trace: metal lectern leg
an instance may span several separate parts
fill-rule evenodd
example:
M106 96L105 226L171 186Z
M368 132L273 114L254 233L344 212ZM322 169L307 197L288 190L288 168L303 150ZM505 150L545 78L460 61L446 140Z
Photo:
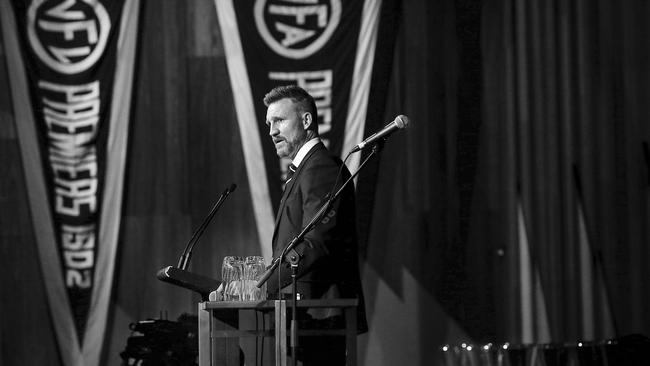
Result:
M274 300L275 310L275 354L276 366L285 366L287 365L286 324L286 300Z
M211 311L207 310L203 301L198 304L198 317L199 339L199 366L210 366L211 364L212 351L211 348L211 339L210 335L211 329Z

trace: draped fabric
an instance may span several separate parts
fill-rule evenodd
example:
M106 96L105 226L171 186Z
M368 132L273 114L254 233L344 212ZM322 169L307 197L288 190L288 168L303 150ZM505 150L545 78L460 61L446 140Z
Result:
M427 344L471 342L573 342L616 337L632 333L649 333L647 269L644 263L649 259L648 236L648 107L645 101L648 89L647 5L642 2L625 3L576 1L445 1L416 4L404 1L391 79L387 115L404 112L414 122L411 130L391 138L382 155L364 275L369 294L371 330L395 334L399 349L413 350L413 363L425 365ZM371 331L369 339L363 341L371 364L390 364L401 360L383 347L382 338ZM411 323L411 317L400 316L402 310L416 314L420 322ZM424 324L416 333L408 331L416 324ZM382 313L395 317L396 321L386 321Z
M643 263L648 260L648 162L643 156L649 133L647 104L641 102L648 94L647 37L649 28L642 19L649 14L647 4L636 2L620 4L604 1L501 2L493 1L483 7L484 89L483 139L485 167L486 188L502 191L510 205L490 205L505 215L503 221L511 230L516 206L520 202L526 222L532 264L539 273L552 341L561 341L601 339L636 332L647 332L650 318L643 309L648 303L648 284L641 280L649 275ZM529 341L546 341L533 338Z
M363 281L370 331L359 337L359 362L365 365L437 365L436 348L445 343L476 342L570 342L650 332L649 261L650 118L649 5L642 1L441 0L437 1L404 1L397 7L399 26L379 35L396 37L391 72L374 76L386 84L385 114L367 122L381 125L401 113L409 116L412 126L391 136L376 162L378 169L372 205L362 205L372 218L363 252ZM195 313L198 296L154 279L157 269L176 263L184 245L223 189L235 181L238 185L195 248L190 270L217 279L223 255L258 253L259 242L234 106L220 31L212 0L181 1L163 0L143 2L131 130L121 235L103 364L117 364L130 332L127 325L139 319L166 317L173 320L182 312ZM7 269L0 279L0 364L56 364L60 358L49 313L30 215L10 93L0 86L0 263ZM5 43L0 48L0 85L8 84Z

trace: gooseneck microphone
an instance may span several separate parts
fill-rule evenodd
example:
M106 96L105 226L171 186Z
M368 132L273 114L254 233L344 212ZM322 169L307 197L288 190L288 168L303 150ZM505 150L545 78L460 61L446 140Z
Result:
M193 248L203 233L214 216L229 194L233 192L236 188L236 184L232 184L225 190L224 190L208 215L201 224L198 229L194 232L181 256L177 267L168 266L159 270L157 274L157 278L162 281L178 286L198 292L202 297L204 301L208 301L209 293L218 288L220 281L187 271Z
M210 222L214 216L229 194L235 190L237 186L234 183L224 190L206 218L199 227L193 234L187 244L185 249L182 254L179 260L178 269L184 270L188 267L192 252L194 246L205 230L207 226Z
M363 150L367 147L374 146L378 142L385 140L390 135L400 129L406 128L410 122L407 116L403 115L398 115L393 121L389 123L381 130L372 135L367 138L362 142L355 146L350 153L352 153Z

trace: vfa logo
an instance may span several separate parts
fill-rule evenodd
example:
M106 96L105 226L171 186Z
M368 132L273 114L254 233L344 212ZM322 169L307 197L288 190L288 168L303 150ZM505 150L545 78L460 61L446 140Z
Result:
M322 48L333 34L340 21L341 13L341 0L256 0L254 11L257 29L268 46L278 54L288 58L297 59L303 59L313 54Z
M102 55L106 45L111 25L110 19L104 6L97 0L67 0L63 1L41 0L34 0L28 10L28 35L31 46L40 60L53 70L66 74L75 74L87 70L95 64Z

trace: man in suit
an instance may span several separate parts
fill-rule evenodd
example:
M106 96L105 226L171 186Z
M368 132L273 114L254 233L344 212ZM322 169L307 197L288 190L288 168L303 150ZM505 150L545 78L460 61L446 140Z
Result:
M351 174L340 160L331 156L318 136L317 111L314 99L302 88L295 86L282 86L272 89L263 100L267 107L266 122L278 156L292 160L284 190L277 213L272 243L274 258L279 257L285 247L308 223L322 206L328 194L335 192L334 183L339 187ZM359 272L356 230L354 187L349 184L322 219L286 257L300 256L297 277L297 291L301 299L358 298L360 303L358 313L359 333L367 330ZM302 337L297 358L303 361L303 365L330 365L345 364L345 345L343 337L333 337L325 342L314 337ZM310 309L299 314L299 324L320 327L342 326L343 319L336 309ZM291 268L286 259L267 282L268 293L272 296L282 293L291 294Z

